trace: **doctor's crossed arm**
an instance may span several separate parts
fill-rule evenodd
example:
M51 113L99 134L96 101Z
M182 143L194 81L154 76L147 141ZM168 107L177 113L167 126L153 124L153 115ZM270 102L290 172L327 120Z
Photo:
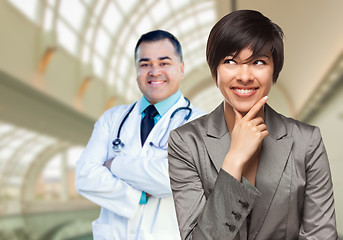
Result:
M119 117L110 113L115 109L112 109L105 113L96 123L91 137L85 149L77 162L76 169L76 187L79 193L93 202L100 206L110 210L120 216L130 218L133 216L137 208L137 203L141 196L141 191L132 187L132 186L113 175L103 164L107 160L108 144L108 140L110 137L111 128L110 121L117 121ZM118 107L122 109L124 107ZM116 109L117 111L121 109Z
M143 95L135 104L116 106L106 111L96 123L91 137L85 149L77 163L76 174L76 186L79 193L101 207L100 215L93 223L93 239L99 239L180 239L180 234L177 223L168 170L168 162L167 143L170 131L179 126L204 114L202 111L191 106L189 101L183 96L179 89L180 82L184 76L184 65L181 46L178 40L168 32L160 30L155 30L142 35L138 41L134 50L134 56L137 75L137 84Z
M147 156L134 156L133 153L126 155L122 154L116 157L105 162L105 165L112 174L120 179L124 181L134 188L138 189L147 193L155 197L166 197L171 196L170 184L167 166L167 156L153 156L155 155Z

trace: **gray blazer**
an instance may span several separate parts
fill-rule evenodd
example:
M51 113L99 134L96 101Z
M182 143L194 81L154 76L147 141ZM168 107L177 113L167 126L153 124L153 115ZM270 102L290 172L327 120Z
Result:
M264 239L337 239L337 234L332 183L328 159L319 129L317 128L283 116L277 113L266 104L265 109L265 122L270 135L263 140L255 187L243 178L241 183L220 168L229 149L230 143L230 135L224 117L224 108L222 104L211 113L182 126L171 132L169 140L169 171L174 200L182 239Z

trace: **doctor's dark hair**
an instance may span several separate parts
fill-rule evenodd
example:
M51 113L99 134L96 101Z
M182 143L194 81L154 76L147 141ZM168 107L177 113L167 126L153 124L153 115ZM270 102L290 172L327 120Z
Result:
M217 76L217 69L222 60L229 55L236 57L240 51L248 47L253 51L252 56L247 60L252 60L256 58L270 53L272 56L274 65L273 76L273 82L275 83L283 66L284 60L283 32L281 28L259 12L252 10L237 10L223 17L215 24L210 33L207 44L206 53L206 57L212 76L216 82Z
M134 52L135 60L137 60L137 50L141 43L146 42L153 42L161 40L167 39L173 44L175 51L176 55L180 58L179 59L181 63L183 60L182 50L180 42L179 42L175 36L170 33L166 31L160 30L155 30L144 34L140 37L136 45Z

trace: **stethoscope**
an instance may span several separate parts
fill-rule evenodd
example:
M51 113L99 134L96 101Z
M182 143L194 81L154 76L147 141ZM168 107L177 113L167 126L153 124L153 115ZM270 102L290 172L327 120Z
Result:
M134 108L137 102L135 102L130 108L129 110L124 117L119 126L117 134L117 138L112 142L113 146L112 149L113 147L114 152L121 152L125 145L121 140L120 137L121 130L125 122L130 114ZM191 116L192 112L192 110L190 107L190 101L185 97L184 97L187 103L187 106L183 107L180 107L174 110L175 111L171 114L168 126L169 127L171 121L174 117L179 111L184 110L188 111L184 118L184 122L188 120ZM151 141L148 145L160 148L164 148L161 146L155 146ZM167 130L166 129L165 134L167 133L168 127ZM160 139L163 139L164 135L163 137Z

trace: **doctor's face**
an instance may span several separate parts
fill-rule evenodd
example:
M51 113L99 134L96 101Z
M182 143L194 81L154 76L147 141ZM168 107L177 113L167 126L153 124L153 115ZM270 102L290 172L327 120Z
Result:
M248 48L243 48L235 58L232 56L228 56L223 59L219 65L217 71L217 77L216 82L227 103L232 107L243 114L247 113L262 97L267 96L271 88L273 81L273 67L274 69L273 60L271 54L264 55L253 59L249 59L253 52Z
M184 63L180 61L175 51L173 44L167 39L151 42L142 42L137 50L136 66L137 74L137 82L139 88L148 101L152 104L165 100L176 92L179 88L180 81L184 76Z

